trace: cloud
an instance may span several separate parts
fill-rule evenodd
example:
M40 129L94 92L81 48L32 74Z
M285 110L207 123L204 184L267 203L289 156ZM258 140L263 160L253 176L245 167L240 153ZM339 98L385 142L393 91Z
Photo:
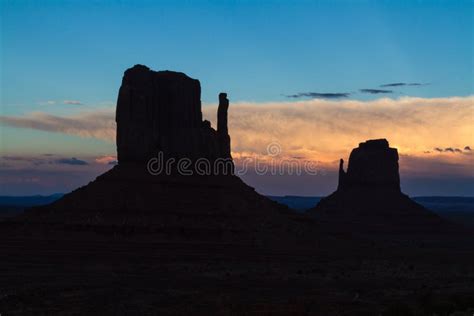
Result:
M56 104L56 101L52 100L49 100L45 101L41 101L37 103L40 105L52 105Z
M245 157L268 157L266 149L269 144L276 141L281 145L281 154L277 157L316 161L320 167L328 170L328 176L279 178L273 177L246 177L250 184L259 190L266 189L266 193L323 194L330 193L337 184L337 170L339 157L347 160L351 150L364 140L384 137L388 139L392 147L399 148L402 181L409 181L415 177L422 178L432 185L443 186L446 179L474 177L472 148L466 145L472 142L472 114L474 110L474 96L467 97L429 98L402 97L398 98L383 98L367 101L346 99L332 100L321 99L303 100L288 100L284 102L231 102L229 110L229 130L232 140L232 154L236 161ZM31 187L31 192L41 193L40 189L55 191L73 188L86 183L101 173L111 168L116 158L112 148L101 156L94 153L83 152L77 158L87 162L87 166L55 163L59 158L70 159L71 155L50 157L39 155L40 160L10 155L0 161L0 172L7 173L12 184L0 186L4 190L23 190L24 184L13 185L18 178L18 170L25 170L24 178L40 176L40 186ZM31 129L31 142L35 141L35 130L39 130L104 140L113 143L115 139L115 119L113 109L105 110L86 111L68 116L59 116L40 113L32 113L20 116L0 116L0 125L17 128ZM216 126L217 104L207 104L202 107L203 117ZM452 148L454 153L444 152L444 148ZM28 152L30 144L25 143L23 148ZM432 148L432 154L423 153ZM464 149L461 155L456 149ZM14 142L10 138L4 142ZM452 193L460 189L453 188Z
M88 170L103 171L108 170L115 160L106 156L96 157L92 156L70 157L59 155L50 155L46 156L43 154L26 154L22 155L19 154L15 155L8 155L0 156L0 170L39 170L51 172L60 171L69 171L74 172L78 171L78 165L82 171ZM108 158L101 159L101 158L106 157Z
M420 86L429 85L426 83L411 83L399 82L395 82L397 83L393 83L383 84L379 86L382 87L394 87L411 86Z
M11 162L17 164L28 164L36 166L44 165L49 163L49 160L40 157L28 156L10 155L6 155L1 157L2 160Z
M117 161L117 157L115 156L110 155L106 156L102 156L95 158L95 162L99 163L100 164L111 164L111 162L113 162Z
M393 90L375 89L359 89L359 91L363 93L376 94L386 94L393 93Z
M466 154L470 152L471 151L469 146L465 146L467 147L464 147L464 153L460 148L452 147L447 147L443 149L444 148L437 147L433 149L436 151L442 153L444 152L449 153L462 153ZM466 149L467 148L469 149Z
M64 104L73 105L81 105L84 104L80 101L76 100L64 100L63 102Z
M80 101L76 100L63 100L62 102L63 104L72 105L82 105L84 104ZM57 104L57 101L53 100L49 100L45 101L41 101L37 103L40 105L53 105Z
M101 110L91 111L69 116L59 116L38 112L29 113L23 116L0 116L0 124L11 127L22 128L67 134L100 139L111 142L115 142L115 117L113 109Z
M307 92L302 92L304 93L299 93L291 95L287 95L286 97L291 98L298 98L307 97L317 99L333 99L346 98L351 94L349 93L327 93Z
M65 165L53 165L55 168L45 169L34 168L6 169L0 168L0 195L35 195L37 194L48 195L60 192L66 193L86 184L95 179L96 177L110 168L110 166L104 166L100 169L89 166L84 166L79 169L77 167Z
M3 160L16 161L22 161L28 158L20 156L3 156L1 157Z
M472 138L472 113L474 109L474 96L468 97L432 98L403 97L395 99L385 98L367 101L351 100L308 100L293 102L278 102L258 103L244 102L231 104L229 111L229 130L232 140L232 149L234 157L261 155L265 155L268 144L277 141L281 146L283 157L299 157L326 162L336 161L340 158L347 159L352 148L356 147L360 142L368 139L387 138L392 146L398 148L400 153L422 157L433 156L434 159L450 159L465 168L472 167L472 163L466 155L427 155L423 153L426 149L439 147L438 151L444 151L444 147L463 148ZM203 106L203 114L215 127L217 106ZM450 144L442 147L438 144Z
M399 151L399 162L401 177L403 179L409 178L428 177L439 180L445 177L472 177L474 181L474 172L469 167L466 156L449 154L443 155L415 155L400 153Z
M336 163L340 157L347 159L351 149L363 140L386 137L392 146L398 148L400 153L429 159L448 160L455 163L466 172L472 168L472 157L465 148L462 154L428 155L423 152L433 147L433 152L443 153L445 148L464 148L472 139L472 114L474 110L474 96L468 97L430 98L404 97L395 99L383 98L368 101L352 100L329 100L319 99L264 103L248 102L231 103L229 110L229 130L232 140L232 153L235 158L261 156L266 155L266 147L275 140L281 145L283 157L301 157L330 164ZM0 124L5 126L60 133L104 140L111 143L115 142L115 119L113 109L84 112L67 116L57 116L41 113L32 113L21 116L0 116ZM204 118L211 121L216 127L217 104L206 104L202 110ZM106 158L107 163L115 159ZM434 174L442 171L433 169ZM109 156L115 156L112 151ZM102 167L108 166L104 163Z
M88 162L84 161L85 160L80 160L76 158L72 157L74 158L64 158L56 160L55 159L55 163L59 164L76 165L88 165Z

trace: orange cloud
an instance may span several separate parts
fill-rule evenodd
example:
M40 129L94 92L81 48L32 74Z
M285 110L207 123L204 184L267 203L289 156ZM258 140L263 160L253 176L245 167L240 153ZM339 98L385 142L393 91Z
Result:
M336 161L341 157L347 159L351 149L367 139L388 138L392 147L397 147L401 156L400 165L403 172L442 174L449 173L473 175L473 156L470 151L464 150L460 153L437 152L434 148L458 148L463 149L467 146L473 146L474 124L474 96L466 97L430 98L407 97L396 99L384 98L371 101L341 100L314 100L286 102L270 102L264 103L242 102L232 103L229 112L229 130L232 140L233 156L238 159L248 156L268 158L267 146L272 143L278 143L281 150L277 158L293 158L314 160L325 166L336 166ZM90 111L68 116L58 116L41 113L33 113L22 116L0 116L0 123L6 126L47 131L100 139L110 142L115 142L115 132L114 109ZM217 105L203 105L203 116L208 119L216 126Z
M463 148L472 144L474 132L474 96L468 97L436 98L429 99L408 97L397 99L384 98L372 101L357 101L353 100L341 101L313 100L296 102L250 103L245 102L234 104L230 107L229 129L232 139L232 148L236 155L264 155L267 145L276 141L280 144L283 157L302 157L324 162L329 162L348 157L351 149L357 146L359 142L369 139L380 138L388 138L392 147L397 147L402 155L420 158L416 161L435 161L455 164L465 172L472 174L473 156L466 152L458 155L444 156L433 153L429 155L425 153L438 146ZM204 116L215 124L216 105L204 107ZM441 170L431 170L431 172L438 172ZM406 166L401 164L402 169Z
M110 156L103 156L95 158L95 162L99 163L100 164L109 164L113 162L117 161L117 158L118 157L109 155Z
M105 140L110 142L115 141L115 123L113 110L101 110L89 111L69 116L60 116L48 114L41 112L35 112L22 116L0 116L0 123L6 126L61 133L88 138L95 138Z

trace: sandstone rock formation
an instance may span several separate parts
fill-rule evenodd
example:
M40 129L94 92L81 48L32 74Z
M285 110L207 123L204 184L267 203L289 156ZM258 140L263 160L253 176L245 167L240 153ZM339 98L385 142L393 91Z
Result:
M323 198L315 207L307 212L322 221L357 224L351 228L370 225L387 225L400 228L419 225L441 221L436 215L430 212L401 192L398 161L398 153L396 148L390 148L387 139L377 139L360 143L358 147L353 149L350 155L347 172L344 171L344 161L340 159L339 172L339 183L336 191L327 197Z
M312 223L312 219L295 214L286 207L261 196L239 178L231 173L221 172L229 164L233 168L227 122L229 102L225 93L219 95L217 132L208 121L202 121L199 81L190 78L182 73L167 71L153 71L145 66L137 65L125 71L119 93L116 112L118 165L87 185L73 191L50 205L34 208L24 214L23 219L32 222L59 225L67 225L68 229L78 229L116 233L123 230L156 234L164 238L181 239L185 238L198 239L253 241L264 238L291 240L303 230L312 231L305 221ZM146 163L160 152L164 154L164 159L188 158L194 162L202 158L211 162L223 162L205 174L184 175L178 172L150 174Z
M346 190L352 188L383 188L387 190L400 191L400 184L398 160L399 159L397 149L389 147L387 139L378 139L376 140L369 140L363 143L360 143L358 148L353 149L350 155L347 173L343 170L343 161L341 158L339 173L339 183L338 190Z
M201 94L200 82L187 76L183 73L168 71L154 71L143 65L137 65L125 71L118 97L116 114L117 132L117 152L119 164L130 163L142 163L162 152L165 158L188 158L192 160L203 158L213 161L219 158L231 158L230 151L230 139L227 129L227 111L229 103L224 92L219 95L218 123L218 131L213 130L208 121L202 121L201 102L200 98Z
M227 119L228 115L229 101L226 93L219 93L219 103L217 117L217 130L219 141L219 147L220 145L219 152L221 158L231 158L230 136L229 136L228 132Z

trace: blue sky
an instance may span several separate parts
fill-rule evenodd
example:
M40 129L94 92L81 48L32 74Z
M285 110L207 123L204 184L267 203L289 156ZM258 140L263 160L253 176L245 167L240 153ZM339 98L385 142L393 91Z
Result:
M385 104L379 98L402 99L406 97L418 97L424 100L444 99L430 102L437 106L462 98L463 110L469 112L474 92L473 55L474 6L472 1L81 1L15 1L5 0L1 2L0 93L0 155L37 155L50 154L94 160L98 157L116 155L112 129L88 132L87 120L96 117L87 113L99 113L98 123L105 117L100 111L108 111L106 125L112 120L118 90L124 70L138 63L146 65L155 70L170 70L181 71L201 81L204 108L216 102L218 93L226 90L232 103L247 101L258 107L273 102L311 101L311 97L288 98L289 95L334 93L348 96L328 101L358 100L372 105ZM365 126L366 136L387 137L397 140L403 154L419 156L421 151L431 151L435 145L443 148L473 146L469 117L458 126L452 126L459 118L455 110L443 112L449 119L437 124L427 108L417 124L424 126L420 133L430 135L431 128L440 142L423 140L392 130L380 135L369 125L385 114L377 112L354 124ZM359 139L352 139L331 154L316 152L330 160L356 146ZM62 126L64 117L82 128L72 131ZM408 109L395 114L400 121L414 113ZM462 163L467 171L472 165L472 157L466 155ZM234 137L234 143L245 149L251 146ZM462 181L473 184L474 175L471 171ZM359 89L376 89L379 93L363 93ZM392 83L401 83L417 85L382 86ZM341 105L341 116L350 105ZM308 129L319 130L324 128L307 125ZM264 188L266 193L272 193L272 189Z
M90 106L106 101L114 101L123 71L134 64L141 63L156 69L171 69L185 72L203 83L202 102L214 102L219 91L228 91L233 100L264 101L285 99L284 95L306 92L355 92L364 88L378 88L382 84L397 82L430 83L426 86L398 88L395 95L413 95L425 97L464 96L473 93L473 1L299 1L294 2L276 1L168 2L156 1L2 1L2 111L8 115L37 110L60 112L63 107L47 107L38 103L50 100L78 100ZM355 93L354 98L371 98L368 94Z

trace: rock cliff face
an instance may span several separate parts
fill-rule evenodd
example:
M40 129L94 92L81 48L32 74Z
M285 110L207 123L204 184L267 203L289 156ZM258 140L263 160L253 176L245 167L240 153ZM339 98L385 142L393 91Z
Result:
M351 151L347 172L344 171L344 161L340 159L339 172L339 183L336 191L327 197L323 198L314 208L309 210L308 213L321 220L333 223L351 223L350 229L372 225L383 227L389 226L397 229L418 226L429 223L440 223L441 221L436 215L428 211L401 192L397 149L389 147L387 139L377 139L360 143L358 147Z
M167 71L153 71L142 65L137 65L125 71L119 92L116 112L117 134L117 151L119 164L130 163L143 163L156 156L161 151L165 158L188 158L192 160L203 158L213 161L218 158L231 158L230 151L230 139L227 128L227 111L229 103L224 92L219 95L218 123L218 132L211 128L209 121L202 121L201 102L200 98L201 94L200 82L182 73Z

